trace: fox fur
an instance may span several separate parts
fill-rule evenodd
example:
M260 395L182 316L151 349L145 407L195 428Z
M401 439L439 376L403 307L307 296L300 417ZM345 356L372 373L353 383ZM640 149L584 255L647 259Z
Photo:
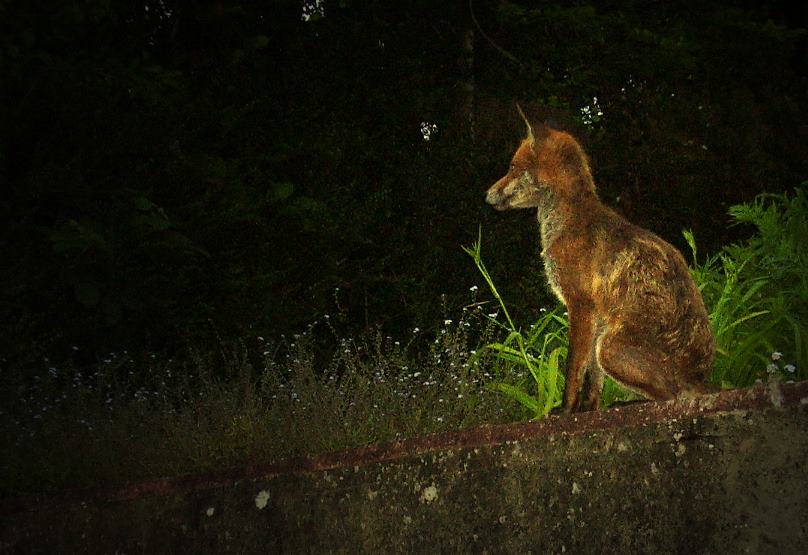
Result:
M536 208L541 229L542 258L549 286L568 311L570 334L563 408L565 413L598 409L605 373L624 387L651 400L665 400L709 391L704 381L711 367L715 345L705 305L682 256L674 247L653 233L630 223L599 200L587 156L577 141L570 135L541 124L533 127L525 117L529 133L514 154L508 173L487 190L486 201L497 209Z

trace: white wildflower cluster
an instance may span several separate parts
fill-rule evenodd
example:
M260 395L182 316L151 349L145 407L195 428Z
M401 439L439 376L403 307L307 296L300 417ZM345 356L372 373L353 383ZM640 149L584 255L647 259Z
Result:
M293 418L312 418L325 398L342 412L344 425L349 426L359 415L366 420L368 411L383 419L400 414L420 414L424 423L428 421L439 427L456 426L466 418L465 411L491 396L486 388L495 378L487 371L470 343L479 339L476 335L470 336L473 322L488 323L482 303L475 303L463 309L459 318L444 316L437 329L424 331L417 327L409 329L404 340L382 335L338 339L338 347L332 361L326 369L312 371L312 362L302 346L311 344L303 340L307 333L293 337L273 363L264 370L267 375L282 377L270 379L264 391L279 414L287 414ZM414 341L428 347L428 351L414 356ZM320 322L336 333L326 317ZM479 288L472 287L472 294Z
M635 80L632 76L629 76L624 86L621 88L621 92L625 98L626 95L635 91L642 91L646 89L648 85L647 81L644 79Z
M164 0L158 0L154 2L144 4L144 12L147 17L152 16L156 16L158 19L163 20L170 18L173 14L173 10L168 6Z
M254 400L280 423L303 427L313 425L319 430L325 425L362 428L370 415L385 431L401 429L404 434L447 428L478 421L481 406L502 413L501 403L486 388L496 377L486 370L490 358L470 348L487 342L487 335L497 326L484 316L492 310L487 301L470 303L458 316L446 310L437 327L407 329L401 341L380 333L350 337L336 333L342 311L324 315L302 332L277 339L262 336L256 328L244 350L222 350L226 370L232 373L230 382L221 382L210 371L221 366L221 357L194 351L182 366L147 352L136 358L124 352L102 354L93 367L73 368L43 359L40 370L18 389L13 407L0 404L0 417L19 430L17 445L24 449L24 442L45 440L54 419L79 430L102 434L121 421L120 415L162 413L174 415L216 405L225 396L229 403L242 397ZM315 348L323 341L314 328L332 332L335 347L331 361L314 358ZM248 357L247 348L254 349L258 357Z
M420 130L424 141L430 141L431 137L438 132L438 128L436 124L424 121L422 121L420 125Z
M592 126L600 120L604 113L598 102L598 98L593 96L592 102L580 108L582 123L587 126Z
M773 374L779 373L784 375L793 377L797 370L795 365L789 363L781 365L783 361L783 353L779 351L775 351L771 353L771 358L772 362L768 363L766 369L768 374L772 375Z
M630 76L626 83L626 85L621 88L621 92L625 94L627 92L628 88L633 88L631 89L637 88L637 86L633 78L631 77Z
M79 404L88 404L96 408L105 409L103 413L95 413L91 416L83 414L73 419L72 424L90 431L99 427L107 420L112 423L114 411L124 405L163 399L169 387L177 382L172 372L172 359L168 359L167 364L151 364L144 368L136 364L127 351L109 353L99 356L95 366L79 369L71 366L57 367L45 356L41 372L30 375L29 382L20 388L13 411L15 425L18 431L18 444L22 437L34 438L39 435L44 423L52 417L64 419L63 413ZM174 396L178 401L188 401L184 393ZM151 353L144 353L148 360L155 360L156 356ZM70 350L77 352L80 348L74 345Z
M307 22L312 21L310 20L321 18L325 16L325 0L303 0L301 17L302 21Z

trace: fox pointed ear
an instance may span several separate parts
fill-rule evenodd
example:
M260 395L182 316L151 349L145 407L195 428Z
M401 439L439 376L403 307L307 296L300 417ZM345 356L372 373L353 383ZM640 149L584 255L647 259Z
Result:
M534 131L533 133L533 128L524 113L517 101L516 107L520 115L524 121L527 127L527 140L532 144L535 140Z

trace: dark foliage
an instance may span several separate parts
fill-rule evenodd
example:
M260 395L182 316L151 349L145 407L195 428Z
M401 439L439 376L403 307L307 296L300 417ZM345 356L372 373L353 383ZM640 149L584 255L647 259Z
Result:
M531 114L550 117L585 138L603 198L634 220L680 245L680 229L691 226L709 251L728 241L726 208L764 191L787 191L808 176L808 136L805 13L791 13L785 3L615 1L594 6L584 3L500 3L468 2L325 2L324 15L302 20L300 2L191 2L179 0L0 1L0 212L2 353L21 364L43 354L92 358L105 349L170 350L205 342L219 333L226 338L293 331L335 309L334 291L350 326L398 329L439 321L443 292L450 308L459 306L478 277L459 246L471 244L481 224L490 249L485 259L515 309L533 312L547 299L536 254L538 247L533 214L494 215L482 201L482 191L502 173L522 131L512 103L519 99ZM437 132L424 141L422 122L436 125Z

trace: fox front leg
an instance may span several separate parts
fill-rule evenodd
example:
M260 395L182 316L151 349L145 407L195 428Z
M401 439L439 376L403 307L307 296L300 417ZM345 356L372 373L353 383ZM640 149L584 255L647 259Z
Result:
M587 399L580 399L584 383L589 366L596 363L591 356L595 335L593 311L586 303L582 303L574 308L568 304L568 311L570 326L570 338L569 343L563 407L564 413L569 413L587 409L591 403L591 388L602 384L602 378L598 375L589 376L590 382L586 392ZM591 383L592 381L601 383Z

